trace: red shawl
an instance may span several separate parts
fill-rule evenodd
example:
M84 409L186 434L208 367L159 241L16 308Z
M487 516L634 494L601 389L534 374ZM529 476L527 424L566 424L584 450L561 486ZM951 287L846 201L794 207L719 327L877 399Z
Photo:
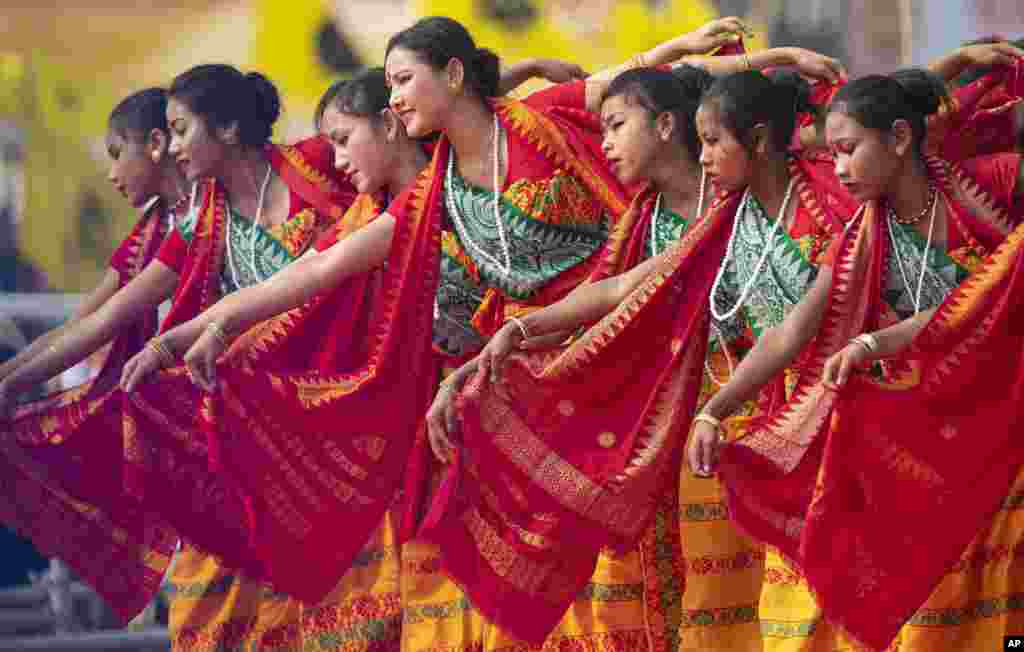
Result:
M505 381L496 389L484 378L476 377L463 392L462 456L446 474L440 495L448 498L424 533L441 544L446 571L467 591L474 606L499 625L528 640L543 641L592 574L601 547L623 549L636 544L666 495L675 494L683 445L700 389L708 335L708 302L711 286L722 259L740 197L716 198L705 217L694 224L678 245L663 255L657 270L625 302L564 351L511 356ZM792 172L797 175L799 197L819 219L850 214L850 200L833 182L819 180L821 169L815 160L796 159ZM637 199L629 216L644 214L652 196L648 192Z
M131 397L125 477L132 494L196 545L273 583L276 588L306 602L317 602L335 586L395 498L421 420L435 391L439 360L430 350L434 297L438 283L443 182L449 147L442 139L429 166L413 185L408 213L397 217L395 235L379 293L370 309L364 299L369 274L351 279L302 307L257 326L234 347L218 373L221 388L215 401L196 390L181 369L170 370ZM538 112L517 101L500 101L496 107L507 128L517 130L537 146L538 152L572 171L611 212L622 213L624 202L600 161L596 122L589 113L561 108ZM616 252L627 235L614 228L607 249ZM195 437L197 415L209 436Z
M727 490L732 519L755 537L777 547L803 571L826 617L872 649L885 649L903 623L913 614L1000 504L1024 459L1024 450L1014 438L1021 419L1024 337L1017 308L1024 299L1024 227L1020 227L995 248L1011 226L1006 202L987 190L960 168L933 158L929 167L953 221L976 249L994 252L970 278L950 295L908 352L885 362L893 378L882 381L859 375L840 394L825 391L819 381L824 361L857 334L878 329L882 308L880 299L888 252L886 207L872 201L850 225L838 246L829 305L820 331L803 360L799 382L785 406L752 422L746 436L724 448L720 476Z
M155 327L155 316L118 335L101 375L94 382L18 410L2 437L5 495L0 514L3 523L31 538L42 549L67 561L126 620L145 607L158 587L178 536L162 517L144 509L133 496L124 493L128 470L117 461L140 451L134 433L135 423L117 386L121 366L131 353L138 351ZM225 238L225 205L223 189L210 180L202 182L200 214L171 310L162 326L164 330L198 315L218 299ZM290 147L275 147L268 152L273 166L294 193L312 205L330 206L330 198L346 197L345 184L325 176L334 174L330 147L319 138ZM137 273L158 249L157 225L140 224L121 257L115 257L116 268ZM122 284L128 280L122 272Z

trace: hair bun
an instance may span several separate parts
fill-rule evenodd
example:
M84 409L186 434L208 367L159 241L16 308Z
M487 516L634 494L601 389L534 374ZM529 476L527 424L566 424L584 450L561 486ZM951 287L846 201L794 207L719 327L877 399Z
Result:
M474 54L472 64L478 90L483 97L493 97L499 95L500 69L500 59L494 52L485 48L477 48Z
M942 79L930 72L917 68L912 68L894 72L890 76L906 92L906 100L913 110L923 116L928 116L938 112L943 103L949 100L949 96L945 84Z
M259 115L262 120L271 125L276 122L280 115L281 109L281 103L278 91L274 84L265 76L258 72L249 72L243 77L255 101L253 108Z
M776 87L788 94L796 113L814 113L818 110L812 102L812 91L810 83L800 75L795 72L787 70L775 70L768 75Z

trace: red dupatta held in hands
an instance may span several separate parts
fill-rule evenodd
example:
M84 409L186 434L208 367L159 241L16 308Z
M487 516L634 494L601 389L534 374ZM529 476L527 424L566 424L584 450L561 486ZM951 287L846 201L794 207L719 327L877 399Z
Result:
M239 341L218 371L219 391L214 401L194 387L181 369L170 370L132 396L127 482L142 503L168 521L190 542L272 583L278 589L306 602L317 602L334 587L394 499L437 382L440 359L432 350L432 321L439 270L444 178L450 147L442 139L429 166L396 204L408 209L397 215L392 247L372 309L361 299L370 274L354 277L303 306L254 328ZM539 111L520 102L501 100L495 106L506 127L536 146L538 153L573 173L614 214L624 211L622 194L602 164L596 119L588 113L561 106ZM567 293L581 279L617 271L614 253L607 253L568 280L544 291ZM629 233L614 223L605 252L619 252ZM208 436L196 435L197 415ZM428 468L413 461L412 474Z
M502 386L493 388L486 378L477 377L463 390L460 458L448 474L450 503L423 534L441 545L446 571L465 589L475 607L504 628L529 641L542 642L591 576L601 547L621 549L634 545L648 526L667 492L675 495L683 448L702 382L708 335L710 289L722 261L740 199L738 195L718 198L675 248L665 253L657 271L621 305L562 353L518 354L509 358ZM809 207L810 219L829 221L852 212L851 200L833 179L824 179L822 161L810 157L794 159L790 168L802 206ZM653 193L639 196L629 214L637 224L646 223ZM643 239L638 237L632 254L638 256Z
M151 321L144 320L119 334L100 376L91 383L19 409L0 438L4 456L0 457L5 500L0 501L0 521L32 539L42 550L64 560L90 583L123 618L128 619L145 607L159 587L179 533L125 491L126 469L123 460L145 453L138 448L135 433L136 422L118 387L122 363L142 346L155 329L155 310ZM171 311L161 328L168 329L199 314L219 298L225 239L226 204L223 188L211 180L200 182L201 204L194 237L188 248ZM267 152L272 165L298 199L320 211L338 213L332 203L354 197L350 186L335 180L330 146L321 139L312 139L293 146L271 146ZM111 264L122 273L122 285L128 281L127 269L133 276L151 260L163 239L160 225L141 222Z
M1007 203L996 196L996 179L972 178L961 168L933 158L928 164L951 219L975 249L995 252L944 302L907 352L886 361L884 380L858 374L837 395L819 384L824 361L854 336L879 328L882 315L881 294L889 251L886 207L873 201L852 221L837 248L829 306L790 399L782 408L753 422L746 436L724 448L719 475L728 493L731 518L755 537L779 548L805 575L826 617L870 649L884 649L998 508L1024 460L1024 451L1016 437L1023 420L1024 332L1019 309L1024 299L1024 227L1018 227L999 245L1011 226Z

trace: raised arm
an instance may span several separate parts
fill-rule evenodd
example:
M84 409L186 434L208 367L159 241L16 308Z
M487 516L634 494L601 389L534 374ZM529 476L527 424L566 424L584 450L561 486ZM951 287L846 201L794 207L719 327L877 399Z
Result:
M171 295L178 281L178 274L158 260L149 263L139 275L92 312L61 332L37 355L14 371L0 382L0 410L5 410L11 398L39 383L47 380L78 363L112 340L122 328L133 324L148 311L154 308Z
M161 339L172 355L185 352L185 361L192 371L195 382L210 391L213 387L216 360L226 347L229 336L237 334L260 322L303 305L318 294L335 287L350 277L370 270L384 263L389 253L396 219L386 212L377 219L319 254L301 259L260 284L242 289L222 299L202 314L162 335ZM160 365L148 355L140 354L126 365L121 386L127 391L131 391Z
M972 67L979 66L1012 65L1017 59L1024 58L1024 51L1007 42L999 42L968 45L958 48L947 54L931 62L928 66L929 70L947 81L954 79L965 70Z
M737 43L742 35L751 33L740 18L728 17L711 21L695 31L676 37L634 57L620 65L600 71L588 77L586 87L586 105L588 110L596 112L600 109L600 102L608 85L613 79L626 70L634 67L667 65L689 55L705 54L723 46Z
M556 84L584 78L587 76L583 68L576 64L550 59L539 59L535 58L522 61L508 66L502 71L499 83L499 95L505 95L532 78L541 78Z
M695 473L706 475L712 473L717 462L719 439L719 428L711 425L730 416L747 401L755 397L762 387L789 366L817 333L827 307L832 281L831 267L822 266L813 286L781 324L763 333L753 348L743 359L728 382L704 407L701 414L695 421L688 450L688 456L691 468Z
M54 344L58 339L78 325L82 319L94 313L111 298L116 294L120 284L120 277L116 270L108 269L100 283L83 301L69 320L36 339L27 347L21 351L17 355L0 366L0 380L6 378L19 368Z
M834 83L846 78L846 71L838 60L807 49L794 47L777 47L746 54L715 56L685 56L679 63L701 67L713 75L720 76L749 69L762 70L775 67L791 67L804 76Z

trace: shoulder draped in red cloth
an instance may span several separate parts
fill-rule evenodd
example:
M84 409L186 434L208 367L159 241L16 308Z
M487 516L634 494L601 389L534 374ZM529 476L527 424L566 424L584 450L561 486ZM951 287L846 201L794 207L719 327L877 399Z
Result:
M433 307L439 272L443 182L449 147L442 139L431 162L401 201L409 209L398 216L391 250L372 309L361 300L367 277L352 278L301 307L257 326L235 345L218 372L220 390L215 401L195 390L181 369L170 369L131 397L125 479L134 495L196 545L271 582L276 589L313 603L334 587L394 499L408 465L413 478L428 467L409 457L437 383L440 358L432 351ZM502 100L495 105L502 122L548 159L580 180L613 217L625 211L624 195L604 165L596 117L575 107L555 106L537 110L522 102ZM616 219L606 246L580 271L542 291L560 297L581 281L616 273L632 228ZM209 436L197 436L197 414ZM414 495L426 489L410 482ZM423 502L410 495L412 506Z
M1024 449L1017 440L1024 386L1024 333L1018 308L1024 299L1024 226L1010 232L1017 220L1008 205L1020 156L1004 155L958 165L931 158L929 170L957 230L978 250L991 253L961 286L951 293L907 352L885 361L890 375L883 381L859 373L838 395L819 385L824 360L856 335L879 328L888 246L886 207L871 201L851 223L835 249L832 292L822 326L806 355L799 382L785 406L754 421L744 437L724 448L720 476L728 492L731 517L753 536L779 548L805 575L826 617L871 649L884 649L996 510L1024 460Z
M179 534L154 512L147 511L133 495L125 492L127 477L123 461L141 453L134 435L135 422L117 385L122 365L155 331L155 313L119 333L100 376L91 383L19 409L0 437L4 500L0 501L0 521L32 539L41 550L66 560L123 618L130 618L148 603L158 587ZM201 205L194 238L187 248L171 310L162 327L167 328L194 317L218 299L224 247L225 205L223 188L208 179L200 185ZM332 214L339 213L334 201L350 201L354 196L350 185L333 170L332 149L319 137L288 147L271 147L268 152L272 165L292 191L292 208L320 207ZM141 221L111 262L125 284L156 256L164 236L159 220Z

